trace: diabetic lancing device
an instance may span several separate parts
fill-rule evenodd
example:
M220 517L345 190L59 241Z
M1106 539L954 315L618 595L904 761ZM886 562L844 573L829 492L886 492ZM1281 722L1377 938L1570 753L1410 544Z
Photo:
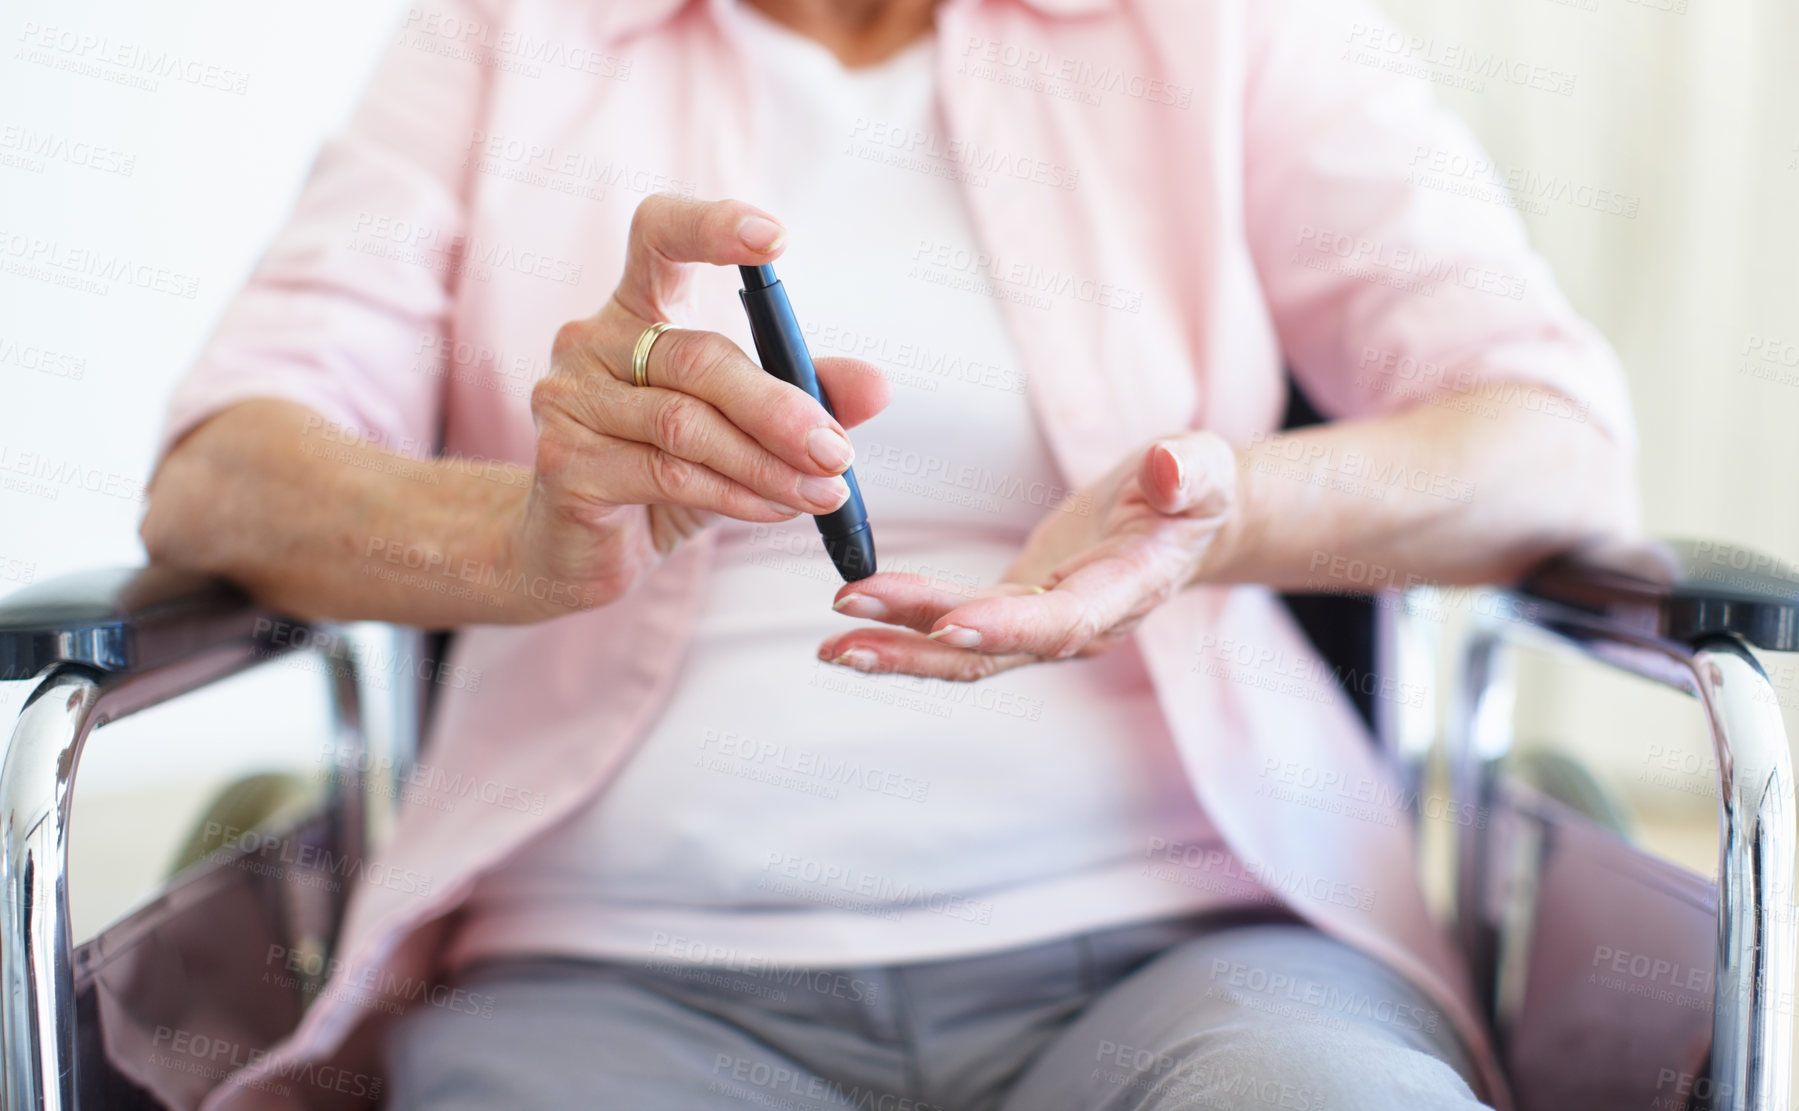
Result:
M745 287L740 293L760 360L765 371L807 393L835 417L830 401L819 382L809 351L784 289L771 266L739 266ZM876 570L875 548L863 501L853 469L846 469L841 476L849 488L849 499L835 511L814 517L827 551L843 579L849 583L871 576Z

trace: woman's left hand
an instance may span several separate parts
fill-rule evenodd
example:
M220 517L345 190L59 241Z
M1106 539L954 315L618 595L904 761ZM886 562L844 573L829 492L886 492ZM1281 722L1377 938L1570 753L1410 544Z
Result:
M1143 618L1177 590L1202 576L1240 510L1236 454L1221 437L1206 431L1160 439L1133 454L1098 483L1074 494L1037 526L999 583L973 597L948 591L917 575L883 572L842 587L833 607L848 616L879 621L898 628L862 627L826 640L818 658L864 671L893 672L968 682L1028 663L1101 654L1116 645Z

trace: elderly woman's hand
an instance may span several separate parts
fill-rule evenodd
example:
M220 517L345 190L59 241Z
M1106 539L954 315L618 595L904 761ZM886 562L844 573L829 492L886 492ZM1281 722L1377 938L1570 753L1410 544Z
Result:
M819 658L865 671L895 672L960 681L975 680L1025 663L1100 654L1115 646L1147 614L1177 590L1200 577L1231 533L1239 502L1236 455L1215 433L1196 432L1157 441L1136 453L1099 482L1068 499L1035 529L1000 583L972 599L940 589L919 576L885 572L845 586L838 592L835 608L846 615L879 621L902 628L859 628L825 641Z
M588 606L613 601L716 514L763 524L832 511L848 497L842 474L853 458L844 430L866 420L886 406L891 390L872 364L841 358L818 359L815 367L837 414L835 418L802 391L763 372L737 345L718 333L672 329L656 340L648 362L648 386L633 385L633 349L647 326L677 315L696 264L751 265L771 262L781 251L783 230L770 216L740 201L702 202L660 194L641 203L632 222L624 278L598 314L563 326L555 338L551 373L536 386L531 405L538 433L533 484L511 541L511 563L565 585Z

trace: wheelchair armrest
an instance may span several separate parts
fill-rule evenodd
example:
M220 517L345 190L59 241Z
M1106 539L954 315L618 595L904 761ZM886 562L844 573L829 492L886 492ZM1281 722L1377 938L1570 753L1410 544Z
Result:
M235 675L292 651L323 651L309 623L288 619L257 605L229 583L155 566L70 574L0 598L0 680L34 680L0 760L0 1043L0 1106L75 1108L77 1047L76 962L67 894L69 827L74 784L87 738L94 728ZM334 760L330 769L334 800L329 816L329 859L359 863L367 845L363 731L354 655L324 671L332 700ZM350 884L329 893L329 919L339 920ZM84 1041L81 1052L91 1056L97 1047ZM299 914L291 905L276 911Z
M274 628L275 615L255 605L242 591L220 580L164 567L151 566L70 573L0 598L0 680L30 679L54 664L80 664L105 674L122 675L156 669L228 643L254 641Z
M1796 835L1793 769L1778 690L1751 651L1799 652L1799 570L1743 547L1706 541L1672 540L1594 546L1553 558L1531 571L1508 593L1523 604L1501 618L1476 621L1462 652L1455 710L1446 733L1452 794L1459 813L1501 813L1500 764L1511 748L1508 643L1540 631L1600 662L1694 695L1703 706L1713 745L1719 790L1719 861L1715 968L1712 972L1710 1083L1730 1111L1787 1106L1792 1019L1788 986L1799 958L1791 896L1799 839ZM1513 972L1526 967L1536 881L1507 879L1518 862L1492 855L1505 847L1484 826L1455 830L1457 930L1491 1013L1515 1014L1523 982Z
M1763 651L1799 652L1799 569L1739 545L1684 539L1599 545L1555 557L1531 571L1513 591L1522 598L1577 611L1595 624L1694 647L1715 635L1732 635Z

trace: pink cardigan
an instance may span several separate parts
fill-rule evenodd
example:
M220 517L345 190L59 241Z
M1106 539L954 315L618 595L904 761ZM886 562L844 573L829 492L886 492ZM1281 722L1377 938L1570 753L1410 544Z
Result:
M1323 409L1344 416L1389 410L1460 387L1557 390L1622 441L1633 437L1623 377L1604 341L1571 312L1511 211L1453 193L1458 152L1478 153L1463 126L1432 105L1426 80L1385 70L1380 16L1354 0L951 0L939 10L944 141L986 169L966 190L987 258L941 258L923 243L911 262L926 279L974 283L1001 298L1028 374L1030 396L1070 485L1089 483L1135 446L1174 429L1206 427L1242 443L1277 426L1287 362ZM441 427L447 452L530 463L534 436L526 399L559 324L597 309L617 280L631 211L650 190L758 200L757 137L771 127L744 78L729 0L448 0L411 10L352 125L323 151L296 209L175 398L165 444L208 414L245 397L286 397L399 450L427 454ZM373 992L409 996L430 976L443 925L481 873L593 796L623 764L660 710L708 569L710 539L702 535L618 604L531 627L472 627L459 636L456 664L477 682L447 684L423 771L381 860L358 878L337 980L284 1045L213 1092L209 1108L329 1103L344 1070L376 1068ZM1363 728L1270 591L1242 587L1190 589L1150 616L1136 634L1197 796L1242 861L1304 916L1422 984L1474 1048L1493 1100L1507 1097L1462 968L1419 896L1411 833ZM748 347L728 271L715 273L678 323L721 330ZM1384 474L1346 456L1338 472L1369 489L1422 477Z

